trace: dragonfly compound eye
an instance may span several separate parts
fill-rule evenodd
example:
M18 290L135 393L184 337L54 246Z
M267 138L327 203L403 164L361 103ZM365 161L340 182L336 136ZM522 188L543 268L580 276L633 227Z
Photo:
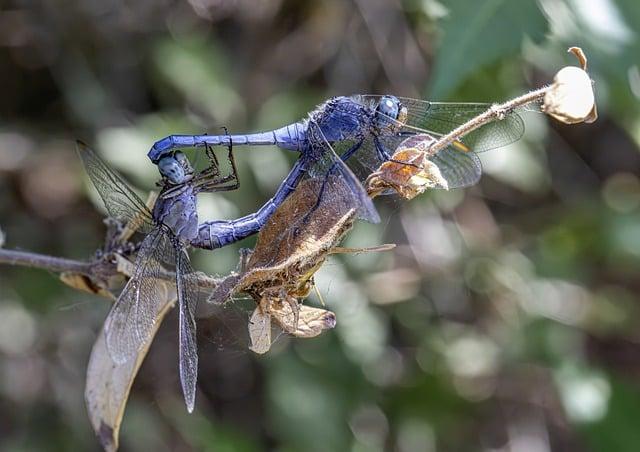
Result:
M398 99L394 96L383 96L380 100L376 111L384 115L393 119L397 119L400 111L400 103Z
M186 155L182 152L181 151L177 151L174 155L175 160L180 164L186 174L191 174L193 171L193 167L192 167L190 162Z
M176 158L172 156L168 156L161 159L158 163L158 167L160 172L162 176L166 177L170 182L174 184L178 184L183 182L185 178L185 172L183 167L180 163Z
M397 125L396 121L403 123L406 119L406 109L395 96L388 95L380 98L380 100L376 108L376 124L379 130L383 130L391 128L392 130Z

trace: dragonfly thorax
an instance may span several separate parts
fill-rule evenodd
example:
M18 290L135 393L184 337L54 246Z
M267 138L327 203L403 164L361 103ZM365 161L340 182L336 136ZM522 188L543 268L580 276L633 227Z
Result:
M348 97L337 97L328 101L311 114L311 119L317 122L324 135L328 142L332 143L337 141L356 138L370 129L370 110L365 106Z
M168 197L161 193L154 207L153 214L154 220L166 226L172 231L175 236L184 241L189 242L197 236L198 232L198 221L196 201L196 195L191 184L186 184L181 190L174 195Z

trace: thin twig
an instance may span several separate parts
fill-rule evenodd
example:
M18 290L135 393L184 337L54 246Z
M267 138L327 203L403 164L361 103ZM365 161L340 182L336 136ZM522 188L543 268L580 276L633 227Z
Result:
M84 274L88 276L92 276L92 263L56 257L40 254L22 251L4 249L0 249L0 264L5 264L37 268L51 271L59 273L69 271Z
M494 104L488 110L456 128L440 138L429 148L429 153L434 155L441 150L446 148L469 133L492 121L501 120L509 113L516 108L535 102L543 98L546 93L550 88L548 85L520 96L501 104Z
M0 264L4 264L36 268L46 270L57 273L70 272L83 274L97 281L105 281L110 277L121 274L127 277L130 276L119 271L117 261L109 259L102 259L89 262L56 257L35 253L14 250L0 249ZM216 287L218 283L218 279L197 271L194 275L185 275L186 278L196 277L199 288L204 289L211 289ZM168 271L162 272L156 276L163 280L170 281L175 281L175 273Z

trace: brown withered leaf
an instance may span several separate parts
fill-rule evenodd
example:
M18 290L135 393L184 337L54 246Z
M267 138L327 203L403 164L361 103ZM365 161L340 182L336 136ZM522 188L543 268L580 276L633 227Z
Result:
M138 352L135 358L123 364L114 363L107 349L103 327L92 349L88 366L85 390L85 401L92 426L103 448L107 451L115 451L118 447L120 426L133 381L146 355L154 336L168 310L176 301L175 287L172 281L157 279L156 283L163 302L154 322L154 330L148 340ZM103 258L114 260L117 275L105 282L99 282L82 274L67 272L59 276L66 283L77 289L104 296L116 300L110 289L117 285L121 287L125 280L133 274L135 264L116 252L109 252ZM108 232L107 247L116 247L126 244L140 226L140 221L135 221L124 226L119 236L111 243ZM152 206L157 196L152 191L147 200L147 206Z
M249 332L251 344L249 349L258 354L264 354L271 348L271 315L263 310L259 304L253 312L249 320Z
M161 288L158 293L162 293L162 308L157 314L153 332L148 340L138 352L135 358L123 364L114 363L107 349L104 330L99 334L93 347L88 365L85 392L85 399L91 423L103 448L107 451L114 451L118 449L119 430L131 387L139 368L143 361L151 344L156 332L169 309L175 303L176 297L175 286L171 281L157 280L156 284Z
M313 286L312 277L331 252L346 252L337 248L338 243L351 228L356 218L356 206L351 204L351 194L344 180L338 177L330 177L325 181L315 180L303 180L293 192L270 218L259 234L256 246L242 271L231 275L221 282L209 299L215 303L223 303L233 296L242 292L251 295L258 305L251 317L249 328L252 344L250 348L257 353L265 353L271 346L271 320L275 321L282 330L297 337L313 337L336 325L335 314L329 311L300 305L300 300L307 296ZM324 196L318 201L318 193L324 189ZM367 249L358 249L354 252L363 252Z
M116 299L112 292L92 278L84 274L73 272L63 272L59 275L59 279L65 284L77 290L101 296L109 299L114 302Z
M298 304L298 300L293 297L284 301L276 296L265 296L259 302L250 319L249 328L251 343L250 350L262 355L269 350L272 344L271 337L272 319L276 321L282 330L296 337L307 338L316 337L324 331L336 327L336 317L334 313L327 310Z
M405 139L397 148L391 159L381 164L377 171L371 174L364 183L370 197L375 197L389 191L394 191L406 199L411 199L431 188L439 188L448 189L448 183L441 173L437 165L430 160L431 156L430 147L437 140L428 134L418 134Z
M248 260L244 272L232 275L224 279L212 294L211 301L218 303L223 303L235 294L242 292L250 294L257 300L262 299L262 293L270 289L277 288L293 296L306 296L311 288L309 280L331 250L351 228L356 217L356 208L350 204L350 192L344 181L337 177L330 177L322 188L322 181L313 179L302 181L296 189L273 214L259 233L256 245ZM317 203L317 194L322 189L331 192Z
M316 337L325 330L334 328L337 322L335 313L324 309L306 306L302 305L298 315L299 317L294 331L290 333L297 337L308 338Z

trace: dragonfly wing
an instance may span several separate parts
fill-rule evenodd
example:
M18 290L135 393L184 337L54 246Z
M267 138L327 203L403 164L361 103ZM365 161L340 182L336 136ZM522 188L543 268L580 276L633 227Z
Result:
M407 119L402 129L402 133L428 133L436 137L444 135L488 110L492 104L482 103L457 103L433 102L410 98L399 98L400 102L407 108ZM472 131L459 139L476 153L505 146L519 140L524 133L525 125L517 109L507 113L503 119L496 119ZM361 102L375 106L382 96L366 95L356 97Z
M474 185L479 181L482 172L482 168L480 160L474 152L461 152L452 147L448 147L440 151L429 159L436 164L441 174L447 182L449 189L458 188L462 188Z
M359 218L375 223L379 222L380 219L371 199L367 195L366 191L359 180L341 159L331 145L326 139L320 127L314 120L310 120L307 133L309 145L307 151L304 155L308 162L307 169L309 176L315 178L323 178L332 175L337 176L348 186L352 204L357 210ZM344 140L336 143L339 148L338 152L341 156L346 151L345 147L349 145L350 140Z
M175 261L173 246L170 238L161 228L157 228L144 238L136 259L134 273L124 288L110 312L105 323L105 331L107 348L114 362L121 364L134 357L153 332L157 317L164 306L162 302L166 299L165 286L159 282L166 280L167 272L161 262Z
M490 104L474 103L439 103L407 98L399 99L407 108L408 112L407 125L412 128L416 128L422 131L431 132L437 136L445 134L490 109ZM517 141L523 136L525 128L522 118L518 112L514 110L506 114L503 119L496 119L472 131L460 138L463 143L475 152L480 152L501 147Z
M191 265L185 249L176 249L176 279L179 309L179 364L181 384L188 412L190 413L194 410L198 365L195 312L197 307L198 293L198 287L195 273Z
M140 232L148 233L155 227L151 213L144 203L120 176L116 173L99 157L97 153L82 142L77 141L77 151L92 182L103 201L110 217L114 218L123 223L136 222L141 222Z

